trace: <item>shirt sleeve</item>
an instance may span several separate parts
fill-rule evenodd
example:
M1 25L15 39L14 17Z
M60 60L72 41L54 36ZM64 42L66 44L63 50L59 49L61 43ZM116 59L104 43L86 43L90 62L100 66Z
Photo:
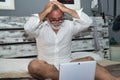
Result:
M40 23L39 17L35 15L33 15L33 16L29 18L29 19L24 26L24 30L25 30L27 34L29 34L30 37L34 37L38 36L38 32L39 34L38 30Z
M92 19L86 14L82 11L84 9L81 9L76 11L80 18L80 19L73 18L73 22L74 28L73 33L74 35L78 33L79 32L83 31L89 27L90 27L90 26L92 23Z

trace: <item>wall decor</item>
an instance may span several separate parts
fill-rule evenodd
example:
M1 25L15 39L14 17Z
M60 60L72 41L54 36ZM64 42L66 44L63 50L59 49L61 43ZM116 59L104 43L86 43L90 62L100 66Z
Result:
M80 9L81 5L80 4L80 0L56 0L58 1L64 4L65 4L65 6L70 8L73 9L77 10ZM49 0L51 1L53 0Z
M15 10L15 1L13 0L0 0L0 10Z

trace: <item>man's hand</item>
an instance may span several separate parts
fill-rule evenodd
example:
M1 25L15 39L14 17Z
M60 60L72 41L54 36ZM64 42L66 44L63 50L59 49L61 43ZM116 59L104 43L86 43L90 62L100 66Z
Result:
M63 4L57 1L52 1L52 3L57 5L61 11L65 12L69 14L73 17L76 18L80 18L78 14L77 15L76 11L67 7Z
M42 21L46 18L47 14L51 12L52 8L52 6L55 4L51 3L54 1L50 1L45 7L43 11L40 13L39 12L40 21Z
M47 12L47 14L51 12L52 8L52 6L54 5L51 0L45 7L44 10L44 12Z
M55 0L53 1L52 2L52 3L58 6L61 11L66 12L66 9L68 9L65 5Z
M69 14L73 17L75 18L79 18L79 17L75 10L71 9L67 7L63 4L59 2L56 0L51 0L53 1L49 1L47 5L45 7L43 11L39 14L40 18L40 21L42 21L46 18L47 14L51 12L52 8L53 5L57 5L61 11L65 12Z

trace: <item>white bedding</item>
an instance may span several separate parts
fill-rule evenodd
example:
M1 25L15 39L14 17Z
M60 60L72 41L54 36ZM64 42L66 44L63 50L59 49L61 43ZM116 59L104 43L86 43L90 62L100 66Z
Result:
M33 59L0 59L0 73L11 72L22 72L29 71L27 69L28 63Z
M28 71L27 67L29 63L32 59L0 59L0 78L9 77L28 77L29 76L30 77L29 73L28 75ZM103 59L98 55L97 55L93 53L84 52L82 53L73 53L72 57L73 56L75 58L79 58L87 56L91 56L95 58L93 59L96 59L98 62L99 63L104 66L109 65L115 64L119 64L120 62L117 62Z
M27 68L27 67L29 63L32 59L0 59L0 73L9 72L21 72L28 71ZM91 56L95 58L95 60L98 60L103 59L98 55L93 53L87 52L76 52L78 53L73 53L72 55L74 60L76 58L81 58L87 56Z

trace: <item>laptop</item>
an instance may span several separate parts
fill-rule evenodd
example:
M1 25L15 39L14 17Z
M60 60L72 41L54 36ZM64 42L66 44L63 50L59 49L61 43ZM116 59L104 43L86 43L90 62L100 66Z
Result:
M82 62L77 62L63 63L59 65L59 71L60 69L59 76L59 80L95 80L95 75L96 65L96 61L86 61Z

